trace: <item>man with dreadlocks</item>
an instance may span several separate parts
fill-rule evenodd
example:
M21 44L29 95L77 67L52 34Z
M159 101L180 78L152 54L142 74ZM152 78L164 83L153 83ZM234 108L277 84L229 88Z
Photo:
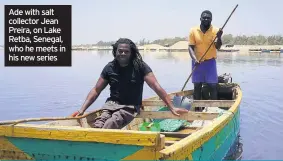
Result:
M140 107L142 103L142 97L144 80L151 87L166 104L174 115L180 115L180 114L188 111L184 109L174 107L170 99L164 90L159 84L156 79L150 67L143 61L138 49L134 43L130 39L124 38L120 38L113 46L113 52L114 60L110 62L106 65L102 71L101 75L95 87L91 90L86 99L80 110L78 111L78 115L82 115L86 110L97 98L103 89L109 84L110 86L110 96L102 108L102 114L96 118L93 124L93 127L97 128L118 129L122 128L134 119L136 113L140 113Z
M218 83L218 79L216 63L216 57L217 50L221 48L222 43L221 38L223 31L211 25L212 19L212 12L206 10L201 13L200 22L202 23L198 26L191 29L188 40L189 40L189 53L192 60L192 69L197 66L195 70L192 75L192 83L194 83L194 92L193 97L196 101L202 99L202 87L203 83L207 84L209 88L209 92L205 95L210 95L210 99L217 100L217 92L216 83ZM213 40L217 35L217 40L210 48L204 57L203 56L209 47ZM201 110L200 107L196 107L197 110Z

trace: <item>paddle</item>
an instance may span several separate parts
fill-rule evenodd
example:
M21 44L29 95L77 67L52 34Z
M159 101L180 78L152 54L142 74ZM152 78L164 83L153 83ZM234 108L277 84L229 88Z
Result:
M33 118L18 120L13 120L0 122L0 125L7 125L11 124L15 125L15 124L27 122L42 121L49 121L66 120L72 120L81 119L86 117L92 114L100 111L101 110L96 110L94 111L93 111L89 113L85 114L81 116L76 117L72 116L66 117L49 117L37 118Z
M238 6L238 3L233 10L224 24L222 28L220 28L220 30L218 32L222 31L226 25L232 15ZM187 83L191 77L193 73L197 67L197 64L193 69L191 73L187 79L181 90L182 91L183 91ZM210 48L213 44L215 41L217 37L218 36L216 36L213 41L212 41L210 45L204 54L199 61L200 63L201 61L207 53L208 52ZM181 103L183 100L182 98L182 100Z

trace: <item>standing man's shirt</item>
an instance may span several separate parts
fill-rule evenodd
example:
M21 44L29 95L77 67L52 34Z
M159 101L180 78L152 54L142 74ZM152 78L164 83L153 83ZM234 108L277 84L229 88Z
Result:
M200 26L195 27L190 30L188 41L189 41L189 45L194 45L195 47L195 52L197 60L200 60L202 56L203 56L210 45L213 41L216 36L216 35L219 30L219 28L214 27L211 25L209 29L204 33L201 31ZM207 60L215 58L216 59L217 57L216 52L217 54L217 50L214 44L210 47L210 49L209 50L201 61Z

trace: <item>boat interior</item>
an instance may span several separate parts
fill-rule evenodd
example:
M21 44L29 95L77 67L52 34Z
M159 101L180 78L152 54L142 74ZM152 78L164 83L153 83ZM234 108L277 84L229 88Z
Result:
M224 112L229 110L235 103L235 101L238 97L239 91L238 85L233 83L218 83L218 100L193 100L188 114L183 115L179 116L175 116L169 111L158 111L158 109L166 107L163 101L158 97L153 97L143 100L143 107L141 113L131 122L121 130L146 131L152 131L155 125L153 120L183 120L182 124L174 130L168 131L160 129L155 132L160 133L160 137L162 141L165 146L164 148L170 146L196 132L211 124L216 118L221 117L220 114ZM84 128L92 128L92 124L95 118L101 114L101 110L99 110L85 114L86 117L76 120L71 120L53 121L44 125L57 126L74 126ZM173 102L174 97L179 96L186 98L188 100L192 100L193 94L193 90L188 90L186 91L171 93L169 95ZM204 91L206 87L204 85L203 89ZM144 128L141 130L141 125ZM204 98L207 97L203 95Z

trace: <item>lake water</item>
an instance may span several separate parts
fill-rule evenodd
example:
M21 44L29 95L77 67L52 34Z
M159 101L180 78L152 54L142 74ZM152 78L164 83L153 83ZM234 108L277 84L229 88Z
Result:
M19 119L30 117L45 117L66 116L79 109L86 97L89 91L95 84L104 65L113 59L111 53L107 52L97 52L79 51L73 52L73 62L72 67L4 67L4 50L0 50L0 121L6 120ZM283 136L283 107L282 103L283 77L283 56L277 53L272 54L244 53L219 53L217 62L219 74L226 73L231 73L234 82L239 83L243 91L243 99L241 105L241 141L243 145L242 159L283 159L283 148L282 144ZM168 92L179 91L183 85L191 71L191 65L188 53L142 53L144 60L150 65L162 87ZM88 110L93 110L100 107L108 96L109 94L108 86L101 94L97 100ZM156 95L145 83L144 94L144 98ZM190 80L185 89L190 89L193 87Z

